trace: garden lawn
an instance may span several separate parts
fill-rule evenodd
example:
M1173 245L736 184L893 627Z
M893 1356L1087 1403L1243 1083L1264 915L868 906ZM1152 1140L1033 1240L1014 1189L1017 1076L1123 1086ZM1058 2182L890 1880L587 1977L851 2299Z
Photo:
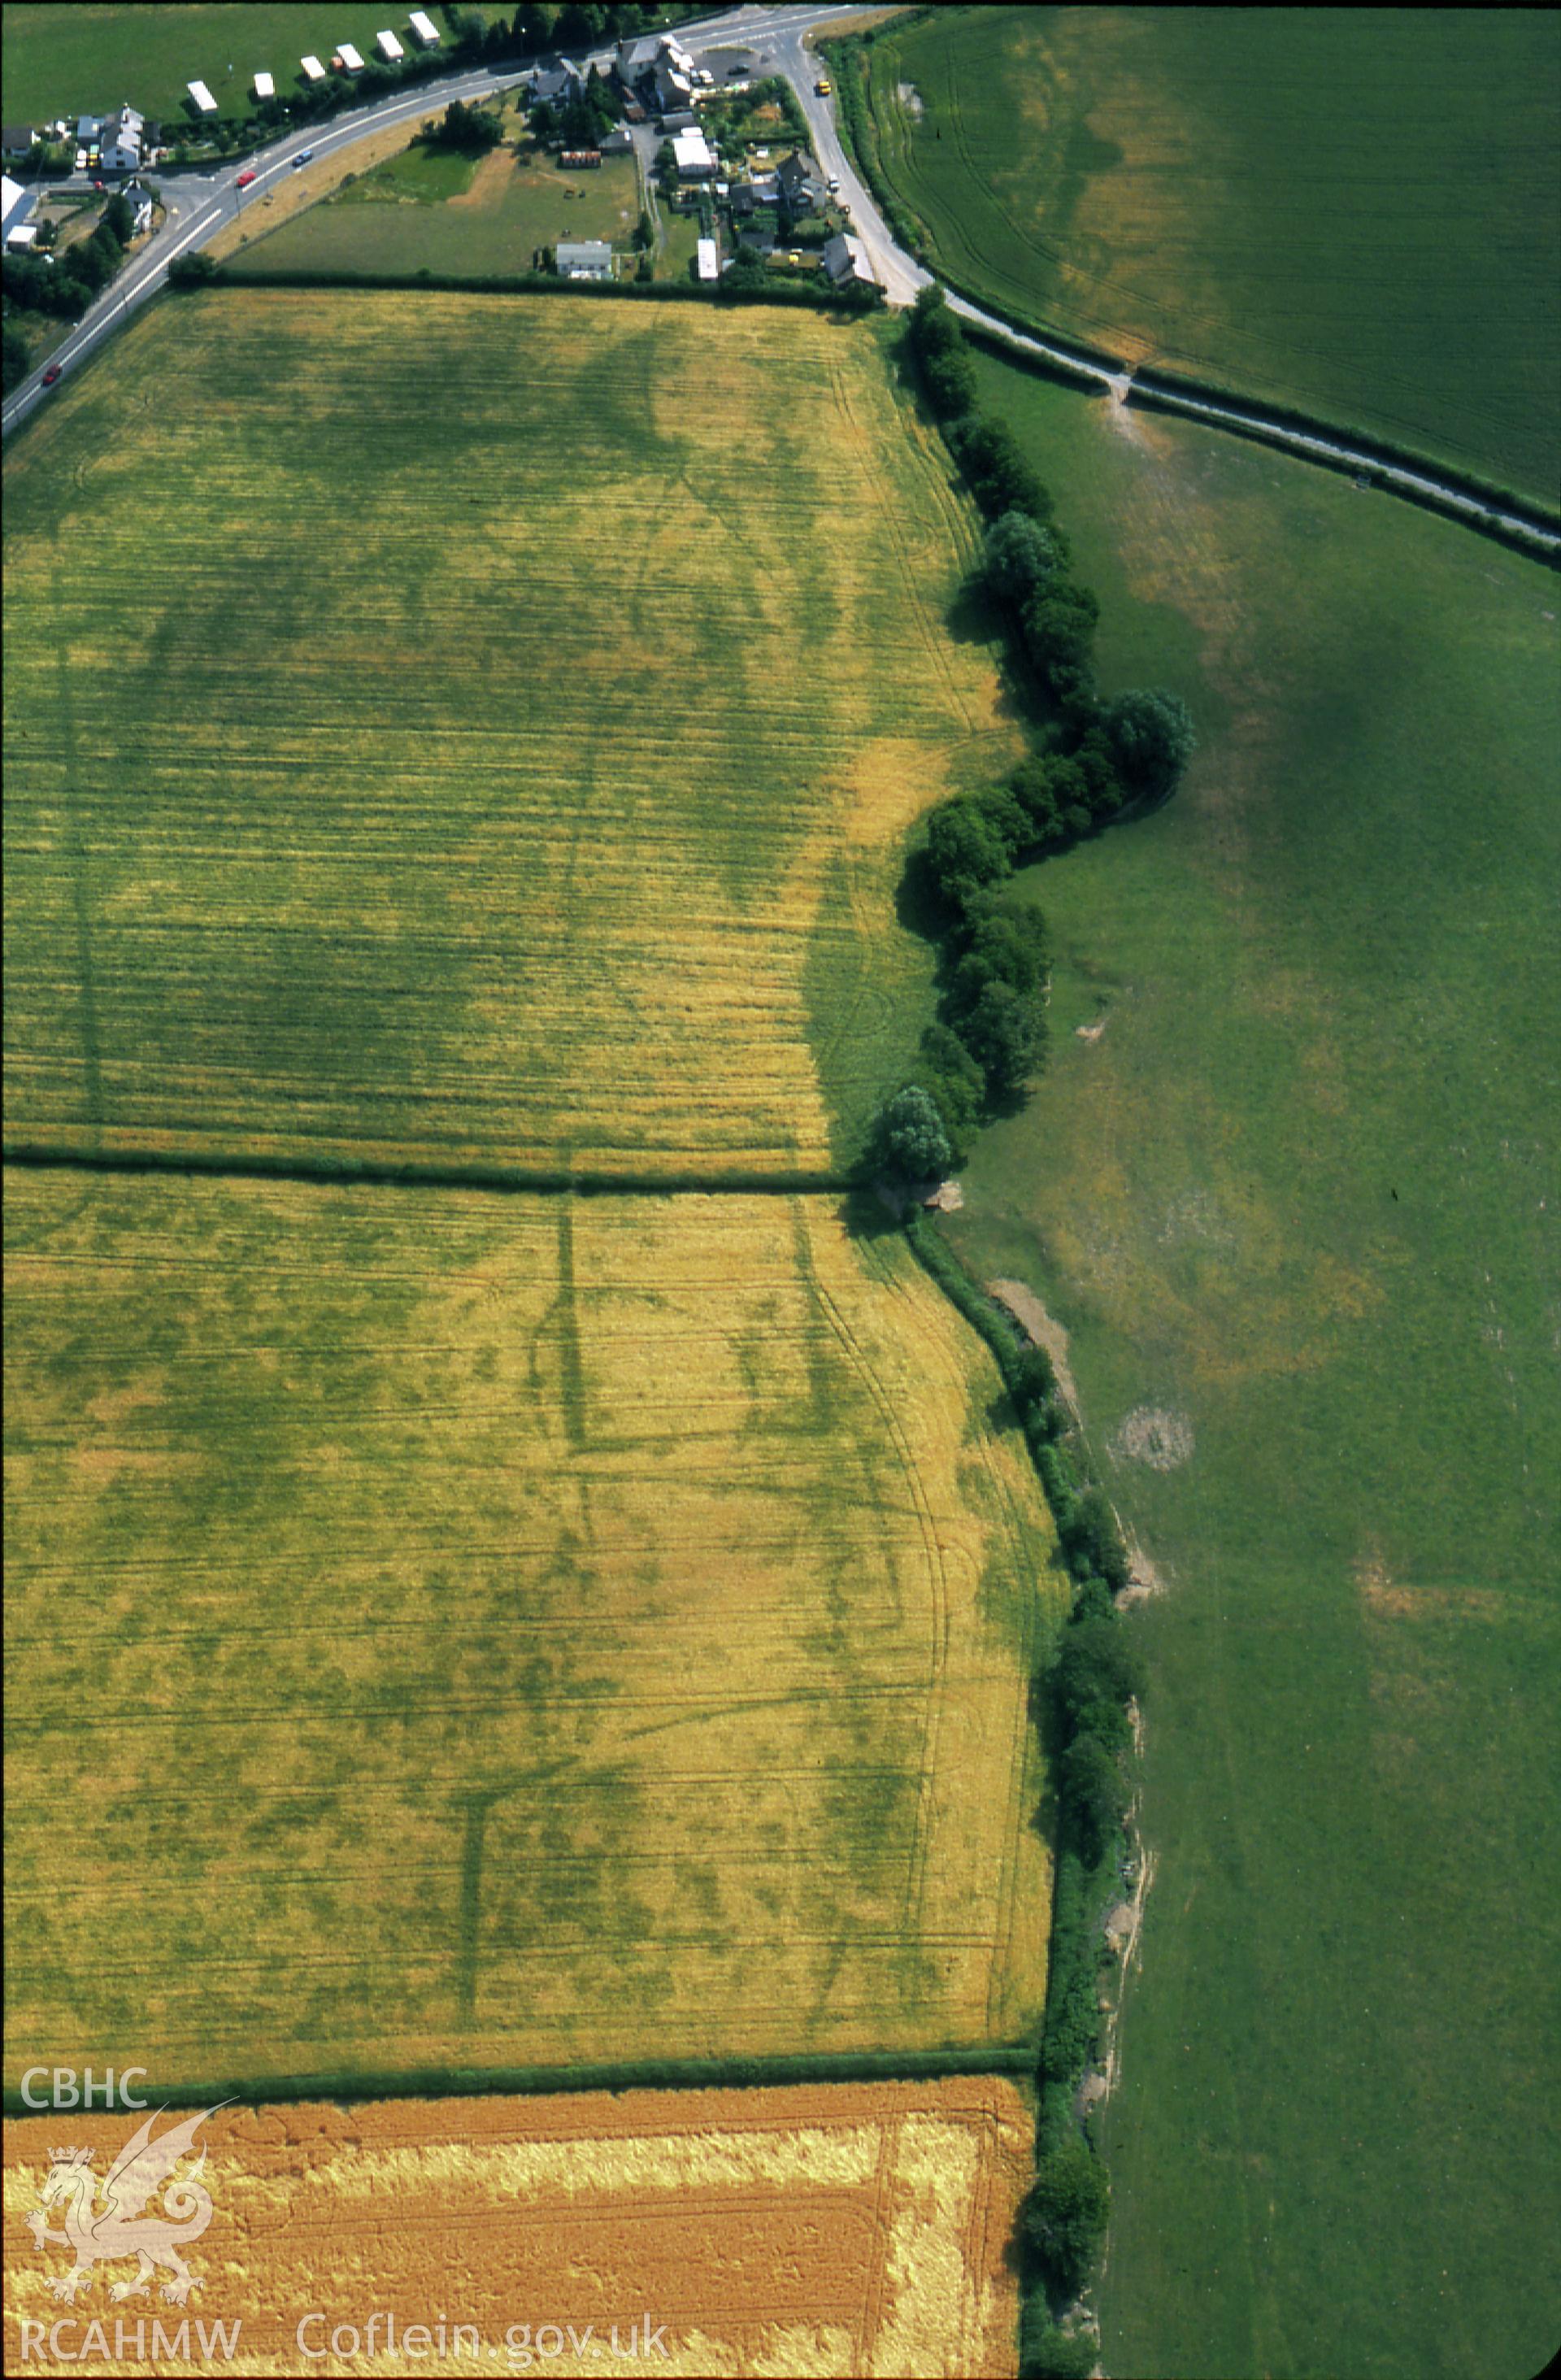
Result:
M545 153L530 150L518 160L508 149L491 152L470 175L468 161L458 160L470 186L448 197L424 164L427 152L414 150L262 237L253 237L242 255L260 271L298 267L345 272L509 274L531 271L538 249L550 249L560 239L604 239L626 249L638 221L640 194L633 158L605 158L600 168L563 171Z
M984 357L978 380L1054 487L1083 578L1099 590L1106 686L1168 683L1189 701L1203 746L1171 806L1030 873L1058 949L1050 1067L1032 1105L980 1142L950 1235L979 1276L1023 1280L1062 1322L1101 1473L1167 1587L1132 1621L1150 1664L1142 1826L1156 1864L1103 2138L1114 2185L1114 2227L1102 2299L1106 2368L1149 2375L1343 2373L1528 2380L1558 2335L1551 2244L1561 2229L1557 2050L1557 1600L1558 1042L1557 581L1533 562L1386 497L1196 426L1115 410Z
M341 1162L677 1180L838 1172L909 1061L931 1000L932 954L894 917L903 843L928 804L1018 755L991 649L946 625L974 540L939 449L896 394L872 328L803 313L594 298L250 290L175 298L129 325L109 368L75 374L6 460L6 752L10 1145L328 1168Z
M8 2085L33 2061L145 2066L154 2085L207 2086L458 2070L940 2047L1023 2042L1043 1999L1050 1863L1034 1820L1041 1789L1028 1681L1067 1604L1049 1520L991 1360L890 1229L853 1236L833 1198L588 1198L93 1174L47 1167L7 1181Z
M1396 443L1555 505L1561 443L1561 211L1555 203L1555 157L1561 139L1561 19L1544 10L1121 7L943 9L871 49L871 88L881 160L892 185L929 230L939 263L968 294L1129 358L1193 374Z

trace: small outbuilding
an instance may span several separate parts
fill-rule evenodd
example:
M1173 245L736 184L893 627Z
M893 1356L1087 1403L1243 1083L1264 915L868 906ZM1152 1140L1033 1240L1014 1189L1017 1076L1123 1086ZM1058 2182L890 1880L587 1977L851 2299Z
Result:
M196 80L187 84L188 92L199 115L202 116L214 115L218 113L218 104L204 81Z
M310 85L321 82L326 79L326 69L318 56L311 54L301 57L300 65L303 77Z
M268 100L274 97L275 89L273 77L271 73L263 70L256 73L253 79L253 89L255 97L260 100Z
M702 130L695 128L680 132L673 137L672 144L679 180L693 182L708 180L714 176L717 161Z
M701 237L696 241L696 277L702 283L715 283L719 277L718 247L713 237Z
M392 63L399 62L405 55L404 46L392 30L386 29L376 35L376 45L386 61Z
M412 12L409 18L410 30L417 42L425 48L432 49L440 46L440 35L436 27L427 14L419 10Z

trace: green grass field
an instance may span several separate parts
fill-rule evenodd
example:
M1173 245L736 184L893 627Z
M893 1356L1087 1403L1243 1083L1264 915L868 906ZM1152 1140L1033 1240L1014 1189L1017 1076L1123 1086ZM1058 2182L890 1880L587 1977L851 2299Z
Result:
M477 164L414 148L248 246L233 261L238 271L248 260L260 269L305 267L343 271L512 273L531 270L536 250L568 239L605 239L627 249L641 206L635 160L609 157L598 170L563 171L551 157L533 150L518 160L506 149Z
M418 2069L938 2046L1023 2040L1044 1995L1048 1860L1031 1818L1040 1792L1028 1675L1068 1598L1047 1517L990 1359L893 1233L853 1238L833 1198L584 1198L94 1176L51 1169L7 1179L7 2084L47 2039L83 2063L139 2061L163 2084Z
M1561 441L1561 212L1555 205L1555 156L1561 138L1561 22L1543 10L1126 7L948 9L870 51L873 101L885 171L931 234L939 261L969 293L1128 358L1184 371L1383 437L1555 504Z
M937 448L897 396L873 332L817 317L538 298L253 291L176 299L131 323L107 370L72 378L7 459L6 523L8 1125L13 1144L329 1164L338 1154L442 1169L481 1164L671 1178L838 1170L912 1050L931 1001L932 954L893 915L903 840L929 803L1017 755L991 648L946 625L974 530Z
M58 5L58 0L36 4L5 7L0 42L7 121L32 121L108 110L127 99L142 113L172 128L186 124L187 83L203 79L224 116L243 119L253 111L253 74L261 69L272 72L279 95L291 96L303 87L298 68L305 54L328 61L345 41L354 43L365 59L377 55L375 36L389 24L410 55L414 45L405 14L352 0L333 7L306 0L242 0L242 5L180 6Z
M1555 1550L1561 1433L1555 1382L1558 1053L1556 580L1537 565L1386 498L1188 424L1118 412L983 357L982 395L1024 435L1101 600L1106 684L1175 686L1197 715L1204 747L1170 807L1033 872L1059 950L1051 1065L1032 1107L979 1143L950 1234L979 1275L1024 1280L1067 1330L1096 1462L1168 1588L1135 1621L1151 1665L1143 1826L1157 1864L1104 2131L1116 2210L1104 2300L1106 2368L1147 2375L1494 2374L1526 2380L1555 2342L1557 1853Z

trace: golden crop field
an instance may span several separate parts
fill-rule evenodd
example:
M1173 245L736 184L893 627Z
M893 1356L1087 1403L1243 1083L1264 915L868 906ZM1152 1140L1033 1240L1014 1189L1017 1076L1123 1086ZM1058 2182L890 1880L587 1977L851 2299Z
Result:
M932 2082L259 2107L217 2112L197 2134L214 2215L187 2261L204 2284L189 2313L239 2328L228 2368L239 2374L308 2368L332 2374L529 2368L576 2375L599 2369L635 2335L639 2366L675 2374L1012 2374L1017 2283L1006 2252L1033 2155L1033 2119L1011 2082L986 2076ZM21 2369L22 2322L52 2324L63 2312L47 2285L70 2261L58 2246L36 2250L24 2218L39 2203L53 2146L91 2146L100 2180L137 2119L97 2115L29 2119L5 2126L6 2368ZM178 2320L156 2297L108 2310L100 2286L62 2343L76 2348L91 2315L127 2318Z
M6 470L8 1130L13 1147L458 1169L467 1165L665 1180L820 1173L850 1154L930 1014L931 953L894 919L905 831L952 783L986 778L1019 753L988 646L948 632L973 525L939 451L895 393L877 334L806 313L459 296L250 290L194 294L147 311L117 341L115 367L68 380Z
M12 2040L98 2066L135 2059L169 2085L599 2061L977 2045L1022 2039L1043 2000L1049 1879L1026 1686L1067 1598L1044 1505L989 1358L892 1232L853 1237L833 1198L545 1196L86 1173L11 1169L6 1376L10 1732L7 1972Z

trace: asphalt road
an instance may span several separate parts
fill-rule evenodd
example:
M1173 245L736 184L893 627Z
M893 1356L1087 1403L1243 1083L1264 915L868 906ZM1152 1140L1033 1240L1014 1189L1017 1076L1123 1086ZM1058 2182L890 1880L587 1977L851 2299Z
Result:
M42 370L57 365L63 374L77 367L138 307L164 285L173 260L203 245L290 171L300 149L323 158L375 131L425 113L430 104L485 97L516 83L524 68L513 61L502 69L483 69L417 87L415 92L284 136L270 148L228 162L211 175L168 176L162 183L168 215L163 226L47 360L15 391L0 413L0 431L9 433L48 393L42 385ZM819 164L840 186L840 194L890 306L908 307L932 276L896 243L853 167L838 130L832 101L815 92L820 61L805 47L807 35L860 12L858 6L742 6L681 29L693 55L737 46L756 51L759 72L784 73L799 97ZM1260 412L1160 393L1160 403L1231 429L1261 429L1265 437L1309 459L1352 466L1403 493L1433 500L1474 523L1497 527L1550 556L1561 553L1561 538L1428 474L1392 465L1327 436L1272 424ZM1023 353L1062 363L1101 382L1119 404L1130 400L1131 375L1051 342L1023 334L951 292L952 310ZM237 174L252 168L257 178L244 193L236 188ZM605 47L591 55L605 67L612 52Z
M170 262L204 246L242 210L291 173L295 157L306 148L321 159L389 125L417 117L432 105L487 97L517 82L524 68L514 60L498 69L484 68L418 86L414 91L313 127L291 130L269 147L231 160L206 175L159 172L167 213L165 223L51 355L6 401L0 415L0 430L8 434L50 393L42 387L42 370L57 366L63 375L79 367L140 305L165 285ZM773 70L789 72L827 123L829 111L814 98L802 46L805 32L856 12L847 6L770 8L748 5L685 29L689 48L747 47L770 55ZM857 223L871 201L820 147L819 156L828 172L839 174ZM236 188L238 173L253 169L257 178L245 191ZM887 260L891 244L874 212ZM830 124L829 156L842 153ZM605 67L612 52L605 48L592 55Z

